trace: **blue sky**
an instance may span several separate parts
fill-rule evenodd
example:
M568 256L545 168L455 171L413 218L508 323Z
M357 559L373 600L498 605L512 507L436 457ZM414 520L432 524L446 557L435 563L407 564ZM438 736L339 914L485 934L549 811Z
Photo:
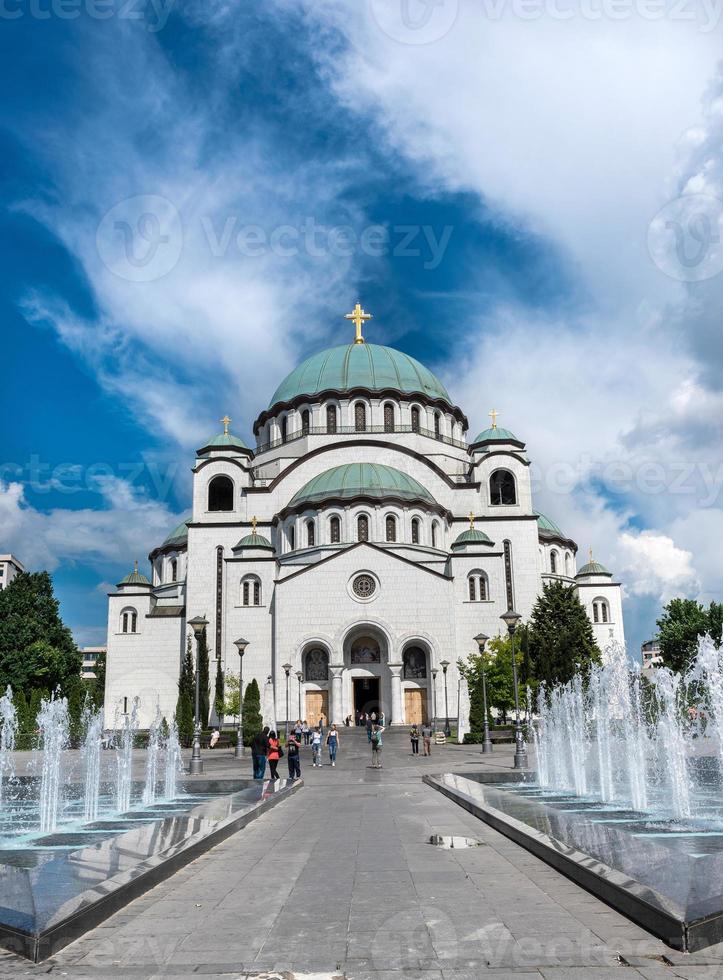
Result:
M466 2L285 2L243 8L223 2L136 5L112 4L106 20L85 0L71 19L49 1L45 20L20 1L0 33L5 102L0 133L0 245L3 257L0 308L4 347L0 549L53 572L65 616L82 643L102 640L106 590L175 525L188 506L192 453L226 411L243 437L279 380L307 352L347 338L343 314L359 297L374 314L371 339L401 347L439 372L477 430L494 404L504 423L526 439L535 467L538 505L623 578L630 644L646 639L662 601L674 594L721 598L715 530L722 521L717 463L722 442L716 313L720 306L719 255L714 244L697 263L682 263L665 216L678 222L685 247L695 247L699 217L721 221L719 26L705 21L647 20L632 11L629 21L556 19L541 0L538 19L520 19L513 2L486 8ZM168 239L147 265L118 250L117 227L135 227L143 212L159 214Z

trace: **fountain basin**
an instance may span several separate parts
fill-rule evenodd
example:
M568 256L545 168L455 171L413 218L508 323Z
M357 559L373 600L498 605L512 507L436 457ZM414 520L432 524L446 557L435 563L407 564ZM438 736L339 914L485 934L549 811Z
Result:
M425 782L552 866L583 887L677 949L693 951L723 941L723 826L705 821L676 821L656 819L654 815L582 798L543 791L534 782L534 773L523 783L516 774L496 774L492 781L483 774L447 774L423 777Z
M0 848L0 945L38 963L89 930L132 900L290 795L302 785L302 781L194 780L180 786L178 798L79 827L75 826Z

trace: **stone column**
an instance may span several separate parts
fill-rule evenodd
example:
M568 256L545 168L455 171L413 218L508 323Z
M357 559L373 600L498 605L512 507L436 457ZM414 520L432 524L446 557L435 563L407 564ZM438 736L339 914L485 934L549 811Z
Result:
M343 725L342 684L343 665L331 666L330 667L332 677L330 713L329 723L333 723L340 727Z
M392 701L391 708L391 725L400 725L404 724L401 675L403 664L388 664L391 675L391 697Z

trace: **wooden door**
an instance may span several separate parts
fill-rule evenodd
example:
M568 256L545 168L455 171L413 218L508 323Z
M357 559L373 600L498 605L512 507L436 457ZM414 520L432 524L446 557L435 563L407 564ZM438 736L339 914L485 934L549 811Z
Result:
M405 689L405 721L407 725L415 724L420 725L427 721L427 704L426 691L419 689Z
M321 715L323 715L324 725L328 724L329 716L328 707L329 691L306 691L306 720L311 727L315 727L319 724Z

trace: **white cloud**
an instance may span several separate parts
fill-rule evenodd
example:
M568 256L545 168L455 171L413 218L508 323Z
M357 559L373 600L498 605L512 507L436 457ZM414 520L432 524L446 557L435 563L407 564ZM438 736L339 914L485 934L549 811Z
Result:
M624 532L619 539L620 570L625 582L626 592L633 595L653 595L663 603L677 595L696 595L701 587L693 563L693 552L677 547L669 536L648 531L644 531L638 534Z

